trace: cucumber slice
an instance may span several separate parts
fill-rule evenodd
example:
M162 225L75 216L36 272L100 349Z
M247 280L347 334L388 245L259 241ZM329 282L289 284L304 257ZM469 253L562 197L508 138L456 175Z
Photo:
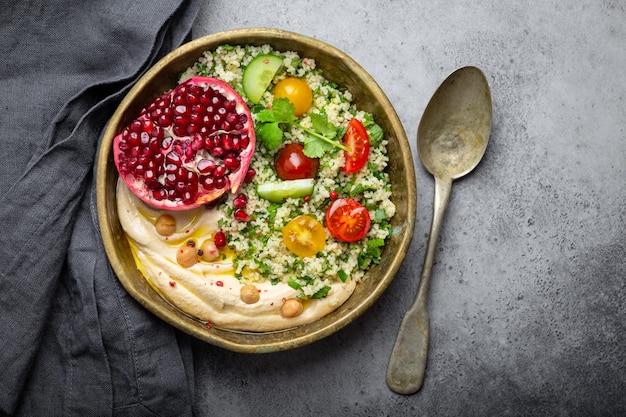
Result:
M244 70L242 78L242 84L244 92L249 100L254 104L258 103L275 75L283 63L283 58L275 55L266 54L262 54L256 56L247 66Z
M295 180L286 180L281 182L261 184L257 186L257 192L260 197L274 203L281 203L288 198L300 198L313 193L315 179L297 179Z

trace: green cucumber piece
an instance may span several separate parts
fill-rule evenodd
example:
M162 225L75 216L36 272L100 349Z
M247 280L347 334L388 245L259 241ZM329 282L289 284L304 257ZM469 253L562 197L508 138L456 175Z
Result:
M256 56L246 67L243 72L242 81L243 90L247 97L252 103L257 104L260 100L275 75L283 63L283 58L275 55L266 54L262 54Z
M298 198L313 194L315 180L311 178L309 179L303 179L289 180L273 183L265 183L257 186L257 192L260 197L274 203L282 203L288 198Z

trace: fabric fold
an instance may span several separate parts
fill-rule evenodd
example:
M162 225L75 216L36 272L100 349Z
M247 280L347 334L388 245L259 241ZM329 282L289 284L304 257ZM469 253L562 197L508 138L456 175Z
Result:
M187 338L146 311L123 290L110 268L98 234L93 205L94 183L93 172L100 133L126 91L155 61L182 43L188 36L200 6L201 1L117 1L90 3L74 0L61 3L41 0L14 2L0 0L0 52L8 64L0 72L0 126L0 155L6 163L0 166L0 316L0 338L4 343L0 355L0 415L190 415L193 396L193 375Z

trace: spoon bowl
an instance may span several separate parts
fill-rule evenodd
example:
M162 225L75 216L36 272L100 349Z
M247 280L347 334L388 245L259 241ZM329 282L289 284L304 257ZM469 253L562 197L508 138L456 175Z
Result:
M423 267L416 298L402 320L389 362L386 378L388 386L394 391L401 394L413 394L422 387L426 367L429 333L428 292L435 252L443 219L448 203L453 180L465 175L476 167L484 155L490 135L492 118L492 105L490 91L487 81L481 70L475 67L463 67L450 74L436 91L426 107L418 128L417 142L419 155L423 165L435 177L435 187L432 222Z
M485 76L477 67L464 67L452 73L440 86L434 94L424 112L418 130L418 153L425 168L436 177L456 179L467 174L477 166L485 153L491 129L492 107L489 88Z

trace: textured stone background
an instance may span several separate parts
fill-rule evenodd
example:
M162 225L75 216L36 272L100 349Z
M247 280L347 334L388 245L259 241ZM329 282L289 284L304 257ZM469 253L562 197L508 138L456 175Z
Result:
M418 213L414 239L408 256L394 282L369 312L342 331L314 344L283 353L247 356L198 343L197 393L199 416L411 416L515 416L626 415L625 281L626 277L626 3L621 0L467 1L423 0L247 2L208 1L195 26L194 37L227 29L262 26L301 32L329 43L354 57L379 83L396 108L411 141L418 185ZM494 113L491 140L482 164L468 177L455 182L439 244L430 295L431 339L426 379L422 390L412 397L391 393L385 383L385 370L399 323L415 294L431 220L433 178L421 167L414 142L420 117L433 91L448 74L464 65L476 65L484 71L491 85Z

